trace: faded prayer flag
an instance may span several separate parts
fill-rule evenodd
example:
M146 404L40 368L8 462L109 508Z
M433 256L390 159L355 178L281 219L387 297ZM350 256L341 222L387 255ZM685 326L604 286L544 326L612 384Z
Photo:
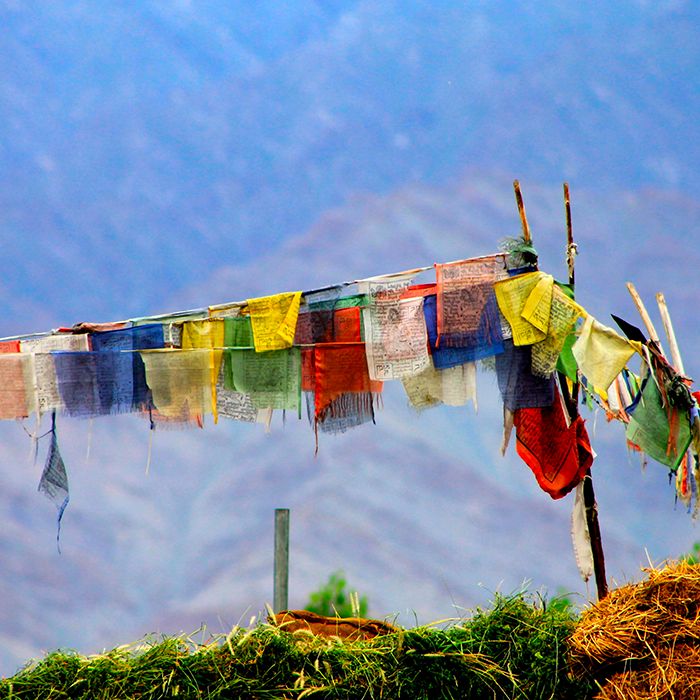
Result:
M213 411L212 402L211 377L212 363L211 352L205 349L193 350L167 349L161 350L140 351L146 370L147 383L152 391L154 405L160 415L164 417L166 423L193 425L200 425L202 415Z
M504 272L504 256L500 254L460 262L436 265L437 283L437 323L438 339L436 346L454 348L482 348L486 346L498 345L502 340L501 326L496 299L494 293L494 284Z
M512 339L505 339L504 344L504 352L495 357L496 369L499 387L505 408L511 411L523 408L542 408L551 406L555 393L555 381L553 376L545 377L540 377L533 374L532 369L531 345L514 346Z
M431 361L427 368L420 374L416 376L403 378L402 382L411 406L418 411L422 411L428 408L444 404L454 406L466 405L468 399L472 398L477 408L476 381L476 363L469 363L436 371Z
M423 298L410 298L406 299L376 300L362 310L366 353L370 379L382 381L418 375L427 367L429 359L426 328L423 312Z
M33 355L17 353L0 354L0 419L13 419L19 417L26 417L31 413L37 411L37 393L34 387L33 378Z

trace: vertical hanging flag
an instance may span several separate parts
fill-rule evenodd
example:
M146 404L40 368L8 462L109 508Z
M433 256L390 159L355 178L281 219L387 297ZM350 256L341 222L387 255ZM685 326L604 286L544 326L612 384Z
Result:
M52 414L51 440L44 469L39 484L38 491L43 494L54 503L58 510L57 531L57 546L60 554L60 529L62 516L69 501L69 488L66 470L59 450L56 433L56 414L54 410Z
M437 283L437 319L438 347L471 348L474 354L465 361L471 361L500 352L503 338L497 303L494 291L494 283L504 271L504 255L497 255L454 263L436 265Z

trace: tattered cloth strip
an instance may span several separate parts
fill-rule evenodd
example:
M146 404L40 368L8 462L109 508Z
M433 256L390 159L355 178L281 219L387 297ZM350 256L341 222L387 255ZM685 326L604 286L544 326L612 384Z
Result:
M499 350L485 351L485 347L501 345L502 340L501 325L494 290L494 283L504 272L504 255L497 255L460 262L436 265L437 283L437 314L438 346L453 348L475 348L475 355L471 360L495 354Z
M437 297L434 293L424 298L424 314L428 336L428 341L433 363L436 369L443 369L468 363L503 352L503 339L494 340L497 334L489 335L485 332L490 317L489 313L484 314L481 321L483 328L471 337L475 344L463 347L449 347L442 342L438 347L437 314Z
M114 386L114 397L116 404L112 410L116 412L135 411L146 411L152 407L151 392L146 381L145 367L142 358L136 350L160 349L165 347L163 324L151 324L119 330L92 333L91 340L93 352L109 352L120 353L115 359L113 380ZM106 393L103 388L102 393Z
M539 377L532 374L531 367L531 345L515 347L512 340L504 339L504 352L495 356L495 361L499 387L505 408L511 411L518 409L547 407L551 406L555 393L555 381L553 376L547 377Z
M443 404L455 406L465 405L468 399L473 399L475 408L477 408L476 379L476 363L470 363L441 370L436 370L431 360L425 370L417 376L403 378L402 382L411 406L418 411Z
M293 345L294 338L301 297L301 291L292 293L287 293L247 300L252 324L255 349L258 353L287 348Z
M576 487L575 498L571 518L571 530L572 542L576 561L579 572L584 582L588 582L594 571L594 564L583 493L583 480Z
M552 289L547 330L547 337L543 340L532 345L532 371L535 375L545 377L550 375L556 370L558 361L567 339L573 330L578 317L582 312L582 308L566 295L555 283Z
M51 440L44 469L41 476L38 491L43 494L54 503L58 510L57 529L57 544L60 553L60 529L62 516L69 501L69 488L66 470L59 450L56 433L56 415L54 411L52 418L52 427L50 432Z
M583 420L579 416L568 426L560 396L557 391L554 400L549 408L519 409L515 411L514 421L517 452L534 473L540 487L554 499L562 498L579 483L593 462L591 446Z
M421 373L428 365L427 331L423 314L423 298L409 299L376 300L362 310L366 353L370 379L380 381L413 376Z
M528 345L544 340L547 334L547 330L553 282L553 278L543 272L531 272L496 282L495 291L499 307L511 326L513 337L513 343L517 346Z
M676 407L663 405L661 394L652 376L647 373L641 388L632 405L625 409L631 419L626 428L626 436L629 441L655 460L675 470L681 461L691 441L691 430L689 413Z
M259 353L254 350L237 349L225 351L230 354L233 385L236 391L249 395L253 406L260 409L270 408L274 409L293 410L300 414L301 406L301 347L295 346L285 349Z
M577 362L580 371L597 390L605 392L616 377L621 371L635 351L634 346L612 329L601 324L589 314L581 327L578 339L572 347L572 352Z
M343 343L341 344L318 344L314 349L315 391L315 406L314 417L316 429L331 432L344 431L349 424L356 425L374 419L374 399L382 390L382 382L370 380L366 357L364 343Z
M66 351L73 352L90 351L89 336L85 334L74 335L70 334L61 334L59 335L50 335L37 338L33 338L20 341L20 348L21 352L30 353L42 353Z
M0 419L12 419L18 417L26 417L31 413L37 411L37 395L34 387L33 372L33 356L29 354L15 353L2 353L0 357Z
M210 348L212 354L211 358L212 374L211 381L213 416L215 424L218 419L216 391L216 387L221 367L225 337L225 319L209 319L198 321L188 321L182 324L181 349L201 349Z
M20 353L20 343L17 339L13 341L8 341L0 342L0 353Z
M169 424L189 426L200 425L202 414L212 413L211 370L211 352L207 350L189 350L168 349L162 350L140 351L145 366L147 382L152 392L154 404L159 414L165 418L164 424Z

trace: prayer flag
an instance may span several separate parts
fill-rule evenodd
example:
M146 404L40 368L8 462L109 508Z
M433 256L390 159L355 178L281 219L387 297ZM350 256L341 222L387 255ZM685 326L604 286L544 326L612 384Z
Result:
M382 391L382 382L370 380L364 343L338 343L315 345L314 352L315 386L315 405L314 418L316 427L328 422L328 429L344 431L349 422L354 425L374 419L374 397Z
M454 406L466 405L468 399L472 398L477 408L476 381L476 363L471 363L436 371L431 361L424 371L419 375L403 378L402 382L411 406L419 411L443 404Z
M503 254L436 266L437 282L437 321L438 339L436 346L454 348L480 348L474 352L483 353L484 346L499 345L502 341L501 325L494 290L494 284L501 274L505 274ZM494 352L479 355L483 357Z
M177 424L201 424L201 415L212 412L211 372L212 368L211 351L204 349L192 350L166 349L160 350L139 351L146 367L146 378L153 395L153 402L158 412L169 422Z
M289 348L259 353L254 350L237 349L227 351L231 357L231 366L233 385L236 391L250 396L252 405L260 410L267 408L293 410L300 414L301 408L301 347L295 346Z
M182 324L181 343L181 349L198 349L211 348L211 370L212 374L211 381L213 416L215 424L218 419L216 389L222 360L225 337L225 319L211 319L192 321L188 321Z
M627 439L652 458L674 470L678 467L691 441L691 430L689 413L673 406L664 407L658 386L651 374L647 374L640 391L632 405L625 409L630 418L626 428Z
M555 393L554 376L540 377L532 374L532 345L514 346L513 341L507 338L504 342L504 352L495 356L496 369L499 387L505 408L511 411L524 408L542 408L551 406Z
M482 315L478 332L463 338L464 347L452 347L445 343L438 344L437 317L437 297L434 293L424 297L424 316L427 329L429 347L435 369L444 369L461 365L503 352L503 339L499 337L499 332L489 325L490 311ZM495 304L495 295L487 304Z
M247 300L252 324L255 348L257 352L264 352L286 348L292 346L294 338L301 297L301 291L292 293L287 293Z
M593 458L589 440L583 421L579 415L568 427L559 393L556 392L554 400L549 408L539 408L519 409L515 411L514 421L517 452L534 473L540 487L554 499L562 498L579 483L591 466Z
M585 320L581 327L578 339L572 347L572 353L577 362L580 371L596 389L606 392L611 383L622 370L635 351L634 347L624 338L612 329L601 324L590 315Z
M397 299L387 300L376 300L362 310L366 353L370 379L375 380L386 380L418 375L427 367L429 360L426 328L423 312L423 298Z
M513 336L513 342L515 346L529 345L544 340L547 334L545 322L548 323L553 281L552 277L542 272L531 272L495 282L495 292L499 308L510 324ZM540 327L545 325L545 331Z
M37 397L33 379L33 356L16 352L0 354L0 419L13 419L17 417L25 417L38 410Z

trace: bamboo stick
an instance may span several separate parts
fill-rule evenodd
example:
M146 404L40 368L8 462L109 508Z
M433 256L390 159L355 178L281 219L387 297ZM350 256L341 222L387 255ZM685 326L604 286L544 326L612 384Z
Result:
M662 354L664 354L660 343L660 338L635 287L632 283L627 282L626 285L631 295L638 310L649 335L652 341L656 342Z
M657 302L662 320L669 343L671 355L674 367L681 375L685 376L684 368L670 316L663 292L656 293Z
M523 200L518 179L514 180L513 184L518 208L521 220L523 231L524 241L529 244L531 241L531 236L528 222L526 216Z

